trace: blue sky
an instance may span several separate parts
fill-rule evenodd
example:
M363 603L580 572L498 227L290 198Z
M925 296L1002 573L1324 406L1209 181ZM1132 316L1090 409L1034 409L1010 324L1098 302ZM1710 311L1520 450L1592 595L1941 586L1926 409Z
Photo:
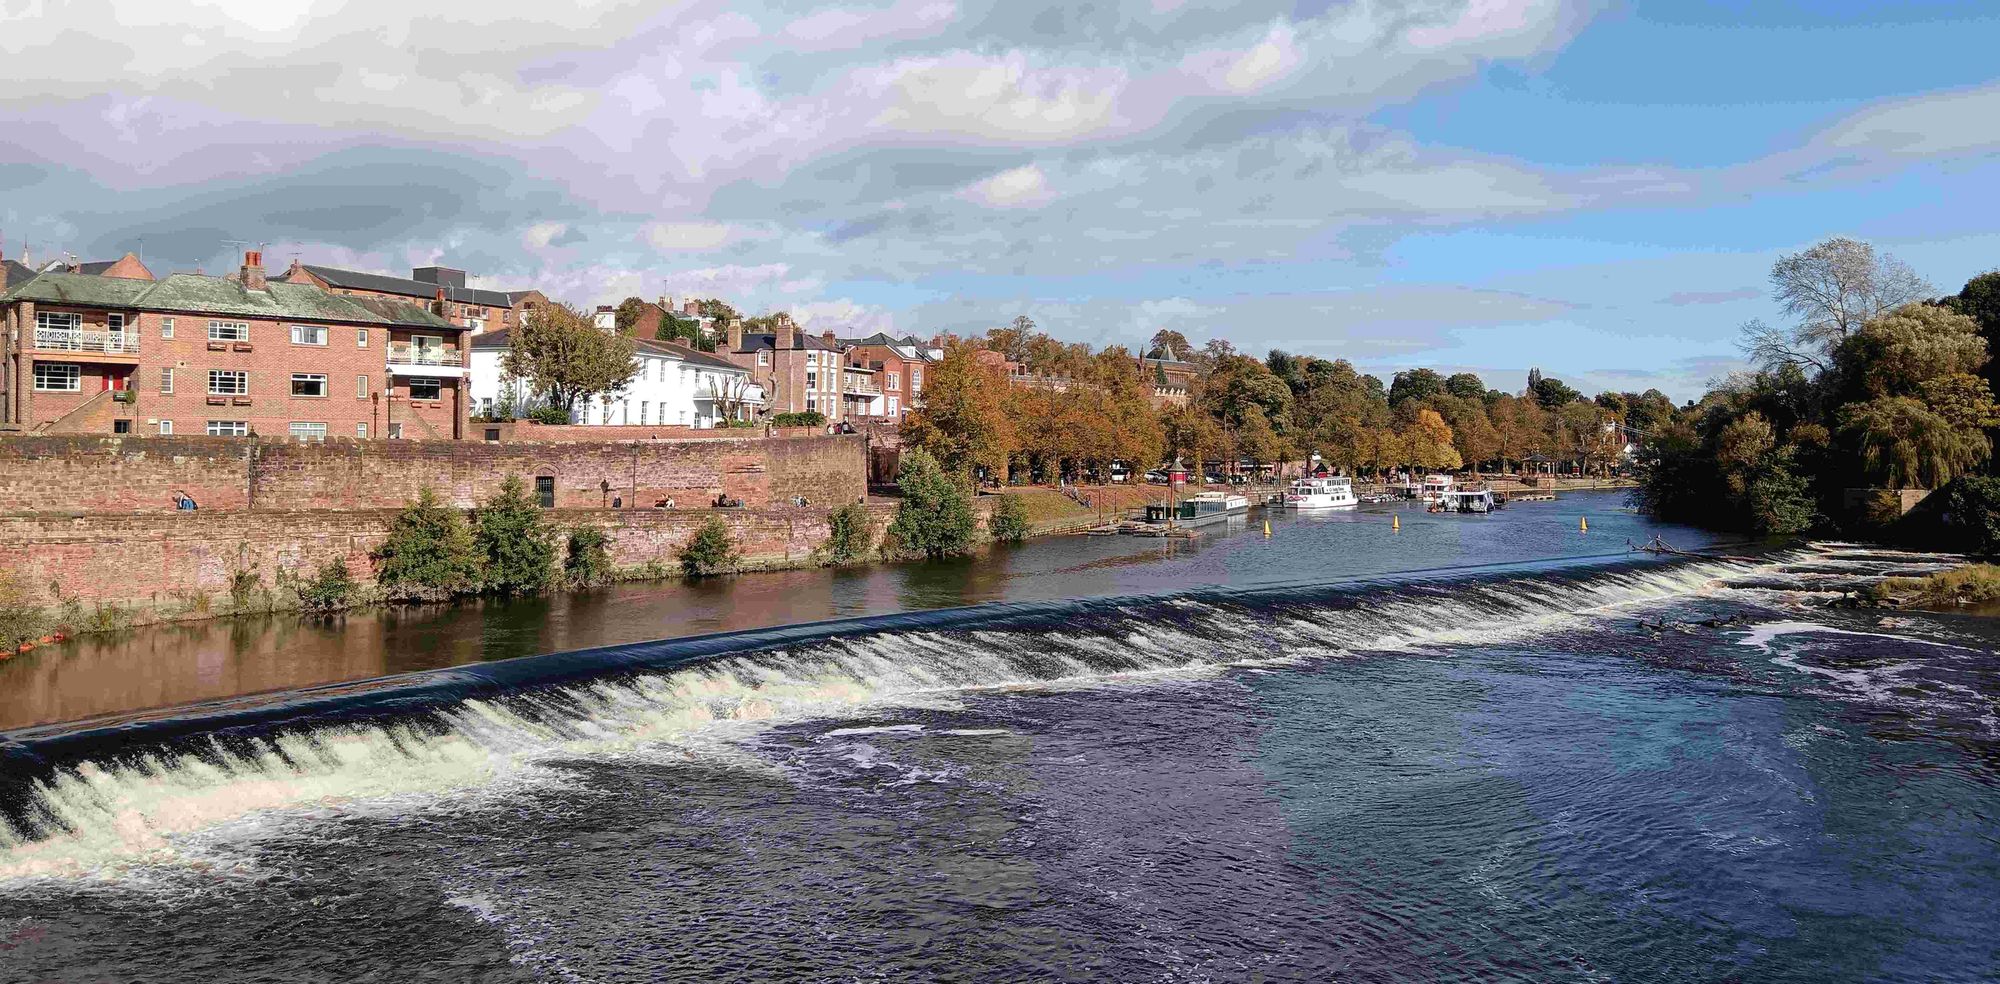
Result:
M813 327L978 332L1025 312L1063 338L1137 346L1157 328L1348 359L1382 376L1415 365L1482 372L1493 385L1517 389L1531 365L1588 389L1658 387L1681 399L1737 367L1736 326L1779 317L1764 280L1773 259L1834 234L1866 239L1908 261L1945 293L2000 262L1999 8L1989 2L1600 2L1596 0L1153 0L1085 5L1024 0L877 0L844 6L738 0L435 3L388 0L78 0L0 10L0 52L16 80L0 96L13 136L0 150L0 232L8 255L109 257L143 243L156 270L233 267L226 239L268 243L266 256L395 272L434 261L466 267L490 287L535 287L585 305L637 294L722 296L755 313L785 308Z

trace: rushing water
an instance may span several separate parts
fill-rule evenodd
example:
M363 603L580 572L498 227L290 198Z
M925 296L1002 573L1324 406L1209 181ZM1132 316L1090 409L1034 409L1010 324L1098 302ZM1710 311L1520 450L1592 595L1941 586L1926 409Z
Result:
M2000 663L1984 621L1918 613L1886 620L1826 603L1887 573L1930 570L1947 560L1841 544L1814 544L1745 562L1576 559L1399 575L1371 549L1331 554L1365 517L1228 540L1175 557L1105 564L1108 592L624 646L199 709L112 729L18 731L7 756L0 848L0 980L1216 980L1908 980L1990 980L2000 973L2000 791ZM1560 546L1556 510L1465 519L1448 535Z

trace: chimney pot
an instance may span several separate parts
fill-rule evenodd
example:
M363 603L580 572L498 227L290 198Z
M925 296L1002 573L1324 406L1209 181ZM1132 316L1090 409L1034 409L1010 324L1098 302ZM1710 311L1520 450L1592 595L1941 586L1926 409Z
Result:
M246 250L244 254L244 262L240 272L241 285L248 290L267 290L267 280L260 251Z

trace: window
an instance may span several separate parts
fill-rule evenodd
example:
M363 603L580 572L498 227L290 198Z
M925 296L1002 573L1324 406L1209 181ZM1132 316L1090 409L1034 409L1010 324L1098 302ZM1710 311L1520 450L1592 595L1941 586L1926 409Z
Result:
M817 390L819 387L817 370L808 369L805 378L805 385L808 390Z
M640 408L639 423L643 425L650 423L650 401L641 401Z
M108 332L123 332L126 325L126 319L124 314L115 312L107 314L107 322L106 327Z
M210 436L247 436L248 432L247 422L240 421L211 420L207 422L206 433Z
M891 371L886 374L886 389L891 391L900 389L899 382L899 373Z
M899 397L891 395L887 397L887 416L896 416L899 412Z
M208 374L209 380L208 392L212 395L248 395L248 372L239 370L210 370Z
M327 328L323 326L301 325L290 325L291 342L294 344L323 346L327 344Z
M323 374L293 373L290 378L291 395L295 397L324 397L328 395L328 377Z
M806 354L806 364L810 367L815 367L819 366L818 351L808 351Z
M171 436L174 432L174 424L173 420L163 419L158 421L158 434L162 436Z
M74 331L80 327L80 315L71 313L48 312L44 311L36 314L36 331Z
M163 318L161 322L160 337L163 339L174 339L174 334L175 322L173 318ZM170 426L170 422L165 422Z
M370 393L370 377L364 374L356 376L356 395L358 399L365 399L369 397Z
M818 409L817 393L811 392L806 393L806 409L809 413Z
M355 424L355 437L359 439L366 439L369 435L369 425L364 422Z
M210 341L249 341L249 329L247 323L239 322L211 321L208 326L208 336Z
M324 441L327 435L327 424L323 422L295 422L289 423L289 433L292 438L303 441Z
M436 400L440 398L441 390L441 382L438 378L418 377L411 377L408 382L409 398L413 400Z
M170 367L163 367L160 371L160 385L159 392L164 395L172 394L174 390L174 369Z
M34 389L38 391L67 392L75 392L80 390L80 365L71 363L48 363L38 362L33 366Z
M367 348L369 344L369 330L365 328L358 328L356 331L356 342L358 348Z
M922 386L922 369L919 367L910 367L910 390L913 394Z
M403 425L397 422L393 422L388 425L388 439L401 439L403 435Z
M536 476L535 481L535 491L540 505L544 508L553 508L555 503L555 479L551 476Z
M133 420L125 418L122 418L113 420L113 434L131 434Z
M768 366L770 363L770 354L769 350L759 350L756 361L758 366Z

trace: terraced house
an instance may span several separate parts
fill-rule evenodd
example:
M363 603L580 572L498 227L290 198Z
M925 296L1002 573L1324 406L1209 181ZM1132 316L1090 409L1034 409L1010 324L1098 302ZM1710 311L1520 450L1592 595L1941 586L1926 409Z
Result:
M259 253L250 251L238 273L228 278L177 273L157 281L142 266L121 277L77 272L41 273L0 292L0 427L27 432L155 435L284 436L310 440L330 437L450 440L465 437L465 329L422 305L398 298L336 293L312 284L268 280Z

